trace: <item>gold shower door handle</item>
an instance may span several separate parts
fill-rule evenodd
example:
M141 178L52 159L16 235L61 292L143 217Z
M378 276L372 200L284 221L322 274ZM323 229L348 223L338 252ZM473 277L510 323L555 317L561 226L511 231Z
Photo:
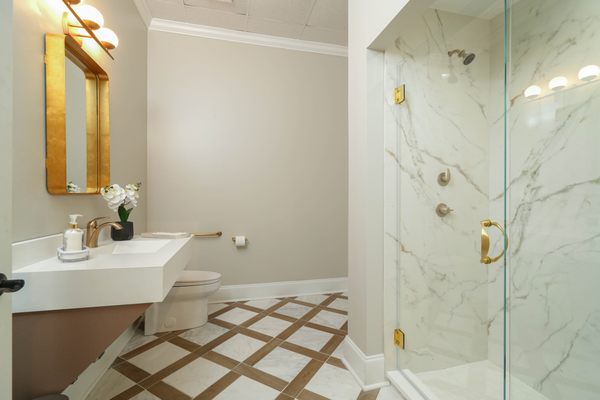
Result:
M482 230L481 231L481 257L480 262L484 264L490 264L495 262L502 258L504 255L509 243L508 238L502 226L498 222L486 219L481 221ZM505 245L501 253L497 256L492 258L488 255L490 246L490 240L486 228L492 227L490 226L494 226L500 230L505 240Z

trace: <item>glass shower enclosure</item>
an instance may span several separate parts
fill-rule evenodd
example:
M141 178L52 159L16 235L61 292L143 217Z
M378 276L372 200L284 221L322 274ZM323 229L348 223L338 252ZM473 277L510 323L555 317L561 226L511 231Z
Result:
M531 400L600 400L600 181L600 0L411 0L392 24L395 41L384 49L385 251L394 264L396 281L397 367L424 400ZM404 89L405 99L394 97L395 91Z

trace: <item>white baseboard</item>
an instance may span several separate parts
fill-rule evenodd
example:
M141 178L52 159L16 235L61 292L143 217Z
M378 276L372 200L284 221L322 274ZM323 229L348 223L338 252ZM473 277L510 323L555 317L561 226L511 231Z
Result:
M373 390L385 386L389 384L385 378L384 369L384 354L378 354L368 356L364 354L360 348L347 336L342 343L343 356L342 360L347 369L349 370L360 385L363 391Z
M215 303L233 301L282 297L316 294L322 294L347 291L348 285L348 278L343 278L337 278L295 281L278 282L242 285L232 285L222 286L214 295L209 298L209 303Z
M93 363L78 377L76 381L65 389L62 393L68 396L70 400L84 400L100 379L109 368L134 335L139 323L137 320L132 326L128 327L126 331L121 334L105 351L102 356Z

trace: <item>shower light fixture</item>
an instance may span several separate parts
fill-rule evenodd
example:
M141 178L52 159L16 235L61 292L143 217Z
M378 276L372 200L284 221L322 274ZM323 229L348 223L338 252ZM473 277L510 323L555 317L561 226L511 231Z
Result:
M541 93L542 91L541 87L540 87L536 85L532 85L525 89L524 94L525 98L534 98L538 97Z
M99 10L92 6L88 5L79 5L74 7L73 8L80 18L90 29L95 30L100 29L104 24L104 20L103 16ZM71 13L69 13L68 20L69 25L73 27L82 27L80 23L75 16Z
M548 85L550 89L555 91L563 89L568 85L568 81L566 77L562 76L557 76L550 81Z
M581 68L578 74L578 78L583 81L590 81L596 78L600 75L600 67L596 65L588 65L582 68Z
M110 49L114 49L119 45L119 40L115 32L108 28L100 28L96 33L96 35L100 41L106 48Z

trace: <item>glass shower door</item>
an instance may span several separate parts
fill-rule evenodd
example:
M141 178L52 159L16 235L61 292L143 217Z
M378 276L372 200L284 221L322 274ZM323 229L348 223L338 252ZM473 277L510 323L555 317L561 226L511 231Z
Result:
M394 44L385 50L385 93L393 93L394 89L405 84L406 102L397 105L391 96L387 99L385 112L386 190L387 200L385 221L389 247L393 248L397 283L397 326L405 336L404 348L397 349L397 367L419 390L424 398L447 400L502 400L504 384L504 341L505 279L504 256L488 264L482 264L481 228L490 236L488 254L491 260L501 256L505 246L501 231L492 223L482 227L481 221L488 219L502 227L505 219L505 152L505 1L486 0L467 2L456 0L410 1L397 20L399 33Z
M600 400L600 81L598 77L600 61L600 2L596 0L513 0L511 7L509 105L509 224L511 240L510 259L509 322L510 373L509 390L511 400Z

